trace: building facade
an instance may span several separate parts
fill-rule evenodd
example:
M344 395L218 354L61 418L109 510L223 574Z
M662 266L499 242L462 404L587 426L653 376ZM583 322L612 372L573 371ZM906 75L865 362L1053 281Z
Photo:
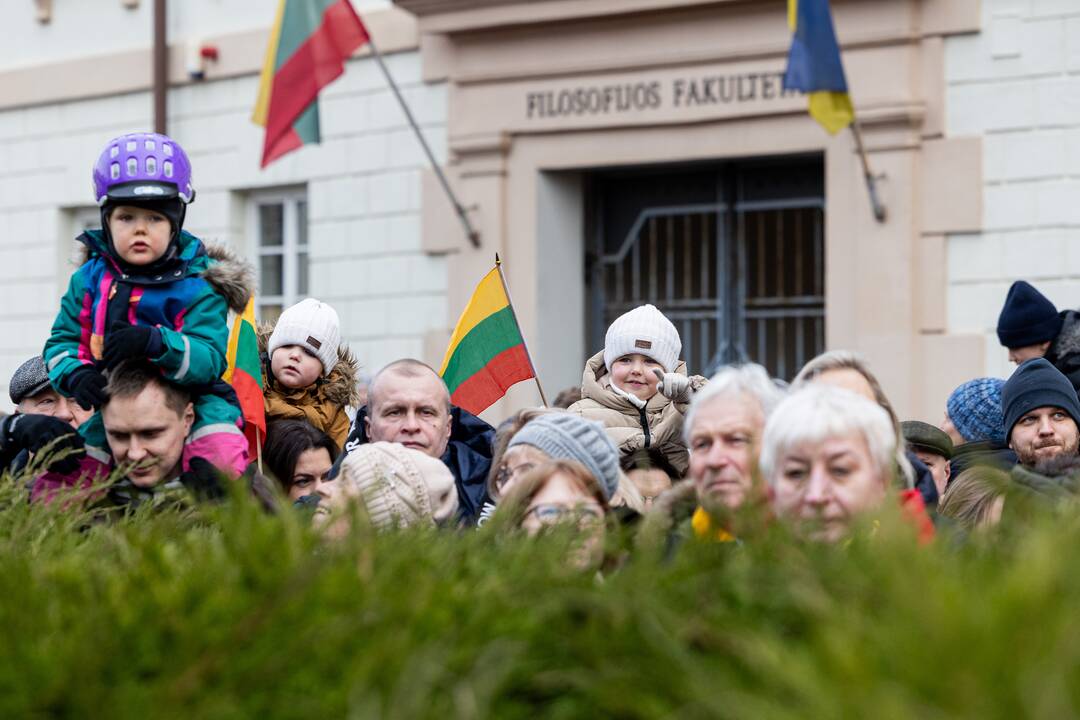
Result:
M185 227L206 241L227 244L249 257L258 269L260 314L269 320L278 309L310 294L334 305L341 317L343 334L369 372L400 356L426 356L425 340L433 331L444 332L447 324L447 272L445 254L424 252L421 241L421 177L427 163L401 110L371 57L361 52L347 64L346 72L321 94L322 143L290 154L261 171L263 130L250 121L275 3L253 3L216 0L175 0L168 5L169 68L168 131L189 152L197 194ZM37 21L34 2L5 3L0 16L0 214L0 381L5 385L19 363L42 349L72 270L73 238L85 227L101 224L90 186L90 170L105 141L121 133L153 128L151 69L153 2L109 0L54 4L49 23ZM416 19L385 1L355 2L438 158L445 161L446 84L422 82ZM205 63L205 79L192 79L191 70L202 46L216 48L219 60Z
M303 148L260 171L261 130L249 122L270 16L224 0L170 2L169 130L191 153L199 196L189 215L190 230L244 251L258 265L263 316L310 293L338 307L344 334L369 372L402 355L439 363L452 325L476 283L499 252L527 341L548 396L579 381L584 359L601 348L605 324L630 306L651 301L677 322L690 370L704 373L728 361L752 360L789 379L807 358L827 348L853 348L868 357L901 415L936 420L949 389L969 377L1010 371L992 329L1009 282L1023 276L1063 308L1080 306L1080 256L1070 240L1080 221L1073 196L1080 167L1080 6L1065 0L836 0L832 4L857 117L888 214L885 223L874 219L851 133L829 136L807 116L805 99L780 87L790 36L781 0L408 0L355 2L480 234L478 248L468 242L372 59L360 52L321 97L323 145ZM31 1L6 13L0 75L0 230L0 381L42 344L70 270L71 237L98 217L89 200L89 169L99 148L112 135L150 125L150 2L93 0L74 9L58 3L47 25L35 20ZM488 416L538 401L535 386L521 383ZM191 79L188 66L206 44L219 50L200 81ZM124 29L91 53L79 37Z

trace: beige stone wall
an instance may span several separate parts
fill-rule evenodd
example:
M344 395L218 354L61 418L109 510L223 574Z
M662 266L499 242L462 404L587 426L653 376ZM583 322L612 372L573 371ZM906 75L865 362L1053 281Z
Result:
M978 3L973 0L838 0L833 5L850 87L874 172L885 175L880 185L889 215L881 224L872 215L851 133L830 137L805 113L805 99L780 94L769 80L784 69L789 37L782 9L775 2L622 2L599 0L531 3L400 0L398 4L418 13L426 75L449 79L448 137L452 176L484 232L479 251L458 243L450 256L450 277L479 277L497 250L504 256L523 328L536 347L560 342L560 330L544 322L544 298L581 281L580 276L540 273L546 243L538 183L553 171L571 175L600 167L815 152L824 154L826 178L826 319L828 348L850 348L867 355L902 416L937 419L943 399L954 385L982 370L981 340L945 332L944 235L977 229L981 221L981 156L978 138L948 137L944 125L943 41L947 36L979 29ZM699 100L717 77L745 83L731 98L689 104L687 86L697 83ZM519 386L493 415L536 400L535 389ZM569 368L539 368L552 390L566 382ZM449 288L449 306L461 306L471 289L465 283ZM627 103L625 96L644 86L640 101ZM425 215L439 216L438 205L425 205ZM754 93L745 84L757 77Z

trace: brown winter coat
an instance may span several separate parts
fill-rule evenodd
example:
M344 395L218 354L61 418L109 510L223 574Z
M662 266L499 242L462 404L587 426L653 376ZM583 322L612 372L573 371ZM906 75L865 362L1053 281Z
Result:
M338 351L338 362L328 376L321 378L308 388L292 389L283 387L272 374L267 349L273 325L264 325L259 328L258 340L263 369L264 399L267 422L285 419L305 420L329 436L341 450L349 434L350 420L345 408L358 405L360 399L357 378L359 363L346 344L340 344Z
M611 380L601 351L587 362L582 379L582 399L570 406L569 411L603 424L609 436L619 449L621 457L644 447L657 447L681 474L685 474L688 464L688 452L683 437L683 419L688 403L674 403L659 392L643 407L646 423L642 423L642 411L611 388ZM700 376L691 376L691 388L696 391L706 384L707 380ZM680 361L674 371L686 375L686 364ZM646 425L649 438L646 442Z

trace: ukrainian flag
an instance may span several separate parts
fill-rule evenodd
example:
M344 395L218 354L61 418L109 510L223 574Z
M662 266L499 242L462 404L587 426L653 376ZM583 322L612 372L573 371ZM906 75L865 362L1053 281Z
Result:
M828 0L788 0L788 21L793 34L784 81L784 88L809 93L809 114L831 134L835 134L854 120L854 110L849 94Z

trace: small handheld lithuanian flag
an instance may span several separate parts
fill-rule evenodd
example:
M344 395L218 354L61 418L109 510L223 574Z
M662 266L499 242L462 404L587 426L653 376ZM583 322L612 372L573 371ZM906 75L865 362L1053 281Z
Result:
M252 296L242 314L236 316L231 329L227 349L227 367L222 379L233 387L239 400L245 425L244 432L249 442L251 457L261 457L260 450L266 434L266 424L261 371L255 322L254 299Z
M484 276L459 319L451 338L439 373L448 386L452 403L476 415L502 397L512 385L536 376L501 273L501 268L497 257L496 267Z
M847 84L828 0L788 0L788 22L793 34L783 85L784 89L798 90L809 94L809 114L832 135L854 121L854 111Z
M279 0L275 22L272 28L260 81L259 93L252 119L256 124L266 128L262 161L262 167L288 152L307 144L319 142L320 136L317 97L320 90L342 74L345 62L355 50L369 41L368 32L348 0Z

